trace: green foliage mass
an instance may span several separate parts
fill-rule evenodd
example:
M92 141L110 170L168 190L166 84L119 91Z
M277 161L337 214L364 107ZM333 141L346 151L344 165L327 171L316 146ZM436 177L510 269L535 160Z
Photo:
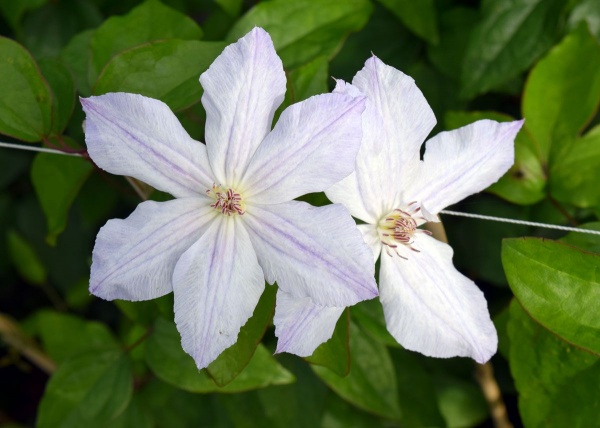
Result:
M372 53L414 78L439 119L435 132L454 129L483 118L505 121L527 119L515 142L515 165L484 193L469 198L453 209L467 212L600 230L600 3L596 0L273 0L258 2L239 0L0 0L0 132L3 142L52 148L84 155L74 157L0 149L0 427L326 427L491 427L493 422L480 381L484 369L465 359L436 360L405 350L388 334L379 301L365 301L344 312L332 337L307 358L276 354L272 323L277 285L267 287L252 317L241 330L237 343L201 372L182 349L173 318L172 295L146 302L105 302L88 293L89 268L96 231L110 218L125 218L139 202L139 193L157 201L166 197L142 183L132 183L102 171L85 157L84 118L78 98L118 91L143 94L166 102L194 138L203 141L205 115L198 78L226 46L257 25L267 29L283 62L288 80L286 97L275 118L289 105L333 88L333 77L349 80ZM550 231L537 227L443 216L456 267L483 289L499 333L499 353L491 360L508 416L516 427L598 427L600 411L600 236ZM327 202L322 193L303 198L317 206Z

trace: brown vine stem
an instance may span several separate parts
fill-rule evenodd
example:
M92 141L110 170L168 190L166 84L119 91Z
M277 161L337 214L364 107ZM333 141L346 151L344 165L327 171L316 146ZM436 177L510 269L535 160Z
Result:
M24 333L19 327L17 323L8 316L0 313L0 336L4 342L16 350L45 372L50 375L56 370L56 363L37 346L35 342Z
M488 362L482 365L477 363L476 367L476 372L475 376L480 385L484 396L488 404L494 425L497 428L513 428L513 426L509 419L506 407L499 387L494 375L492 363Z
M514 428L509 419L506 407L499 387L494 375L492 363L488 362L484 364L476 364L476 368L475 377L479 384L488 405L495 428ZM433 237L444 243L448 243L447 236L442 222L435 223L430 222L425 224L428 231L432 232Z

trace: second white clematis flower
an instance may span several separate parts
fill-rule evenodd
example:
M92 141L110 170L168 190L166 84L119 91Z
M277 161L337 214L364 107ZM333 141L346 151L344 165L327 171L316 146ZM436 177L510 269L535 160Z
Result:
M318 328L320 320L339 317L344 307L377 296L370 250L364 242L346 208L338 204L319 208L292 199L307 193L322 191L352 172L361 139L361 115L366 100L342 94L323 94L286 108L274 129L270 130L274 112L284 99L287 79L268 33L257 27L237 42L227 47L200 79L205 92L201 100L206 110L206 145L192 139L164 103L138 95L113 93L81 100L87 117L86 138L89 154L97 165L112 173L132 176L176 197L169 202L142 202L126 220L110 220L97 234L89 290L103 299L149 300L174 291L175 319L184 350L193 356L199 369L207 366L225 349L235 343L240 329L252 314L267 281L279 283L275 320L278 350L307 356L334 331Z
M456 270L452 263L452 249L446 244L438 241L418 227L428 221L438 221L436 216L442 209L484 189L499 179L514 162L514 139L523 121L504 123L482 120L454 131L443 132L427 141L423 161L419 158L421 145L436 123L434 114L412 78L372 57L354 77L352 85L339 81L334 92L367 97L367 106L363 116L363 142L356 161L356 172L325 192L331 201L345 204L353 215L367 223L359 226L376 259L381 255L379 291L388 330L400 344L406 348L434 357L469 356L481 364L489 359L497 350L497 334L490 318L485 298L475 284Z

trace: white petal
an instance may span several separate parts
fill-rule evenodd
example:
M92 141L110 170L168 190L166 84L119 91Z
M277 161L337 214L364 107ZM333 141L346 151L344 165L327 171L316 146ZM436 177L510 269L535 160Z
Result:
M352 95L363 94L368 97L365 111L362 116L363 136L361 148L357 157L355 177L349 177L340 183L327 190L326 194L332 201L346 205L354 216L368 223L374 223L397 207L402 201L402 190L412 178L419 167L420 147L426 137L436 123L434 114L413 79L392 67L386 65L374 56L365 62L365 67L353 78L353 86L339 81L335 91Z
M315 304L309 297L301 298L295 298L290 294L280 289L277 293L277 301L274 319L275 329L275 334L278 338L276 353L287 352L303 357L311 356L317 347L332 337L337 322L346 307L329 307Z
M342 94L322 94L291 106L282 113L276 126L259 147L249 165L243 180L245 188L244 195L256 203L272 204L285 202L307 193L323 191L350 174L353 170L361 139L360 115L364 109L364 97L353 98Z
M92 258L90 285L90 293L107 300L120 299L134 301L154 299L172 291L172 274L178 259L203 233L209 221L217 214L209 205L206 198L185 198L160 203L152 201L147 201L140 204L126 220L116 219L109 220L100 230L97 236Z
M244 219L259 261L269 283L277 282L280 288L295 298L310 297L317 304L328 306L349 306L363 300L371 299L377 295L377 288L373 277L374 269L371 252L346 209L339 205L330 205L322 207L314 207L303 202L292 201L284 204L268 205L248 205Z
M420 179L412 187L406 200L420 200L430 212L436 214L446 207L460 201L470 195L483 190L498 180L514 163L514 140L523 123L519 121L500 123L489 120L481 120L453 131L441 133L427 141Z
M497 334L489 314L486 301L483 294L473 282L458 272L452 264L452 248L424 234L418 234L413 245L419 252L405 251L401 254L407 259L385 254L381 255L380 290L380 297L383 307L388 330L401 345L410 350L417 351L428 356L446 358L456 356L470 357L480 363L486 362L497 351Z
M370 224L361 224L357 226L359 230L362 234L365 242L371 249L373 253L374 261L375 263L379 257L381 253L382 247L381 239L377 230L377 226Z
M237 42L227 47L206 72L200 76L200 82L204 90L202 100L207 116L205 133L210 163L220 184L235 187L239 185L239 180L257 147L270 130L274 113L283 100L286 88L286 79L282 64L274 49L270 36L263 29L256 27Z
M183 349L193 357L199 369L206 367L219 356L221 352L236 342L239 331L251 316L264 289L264 277L249 239L248 234L237 216L227 217L219 214L204 235L182 255L175 268L173 280L175 320L182 339Z
M121 93L110 93L80 100L86 115L85 139L90 157L101 168L113 174L132 176L176 197L195 196L209 188L214 180L208 161L205 145L192 139L181 125L168 106L161 101L135 94Z

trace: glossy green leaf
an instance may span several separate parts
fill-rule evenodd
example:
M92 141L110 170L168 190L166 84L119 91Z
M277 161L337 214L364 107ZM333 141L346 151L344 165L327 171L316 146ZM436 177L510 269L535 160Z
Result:
M73 80L68 69L57 60L44 59L39 62L40 68L52 91L52 132L59 136L67 126L75 105L75 89Z
M36 334L40 337L44 349L53 360L60 364L68 358L93 350L119 350L119 344L105 324L94 321L88 321L70 314L62 313L51 310L43 310L35 314L34 319Z
M240 392L265 387L269 385L279 385L293 382L294 377L275 360L264 346L259 345L254 355L244 370L231 382L223 387L218 387L205 370L198 370L192 358L182 350L180 336L174 323L159 318L155 324L154 331L147 341L146 346L146 361L153 372L162 380L187 391L194 392Z
M562 12L567 0L489 0L483 3L481 21L473 30L465 57L462 75L462 95L469 98L497 87L525 70L548 49L553 45L561 22Z
M276 287L267 285L254 311L252 316L240 330L236 343L221 353L221 355L207 367L207 372L218 386L224 386L234 380L247 365L251 359L265 332L268 325L271 321L274 313L276 293Z
M399 405L398 389L394 367L388 351L383 345L360 330L355 324L351 324L350 331L350 345L352 359L350 373L345 377L341 377L330 370L319 366L312 366L315 373L334 391L341 397L358 407L364 410L392 419L401 419L401 411Z
M409 0L378 0L387 8L408 28L418 36L430 43L437 44L439 40L437 21L437 11L433 0L421 0L417 1Z
M529 205L540 201L545 198L546 176L535 150L535 144L525 129L521 129L515 140L515 161L513 165L498 182L491 185L487 190L513 203L524 205ZM445 129L455 129L483 119L489 119L503 122L515 120L509 116L494 112L465 112L449 111L445 117Z
M77 194L93 170L91 163L82 158L44 153L35 156L31 171L31 178L41 206L47 219L47 239L49 243L54 244L58 235L65 229L70 208Z
M376 423L378 422L373 415L361 410L332 393L327 399L326 406L320 425L323 428L363 428L384 427L383 423Z
M340 376L345 376L349 373L350 367L349 332L350 314L348 308L341 316L337 323L332 337L327 341L321 344L311 356L304 359L311 364L322 366L327 368Z
M9 230L7 233L7 242L8 252L13 264L21 276L28 282L32 284L39 285L45 283L47 279L47 273L46 269L33 248L16 230Z
M181 13L166 6L157 0L147 0L123 16L114 16L105 21L95 32L92 38L91 45L93 54L92 65L96 76L100 74L104 67L114 55L127 49L148 42L164 39L175 38L187 40L196 40L202 38L202 31L192 19Z
M19 44L7 38L0 37L0 94L0 133L29 142L41 141L43 137L49 133L51 125L51 104L52 96L49 88L32 56Z
M71 73L75 82L77 89L81 96L88 96L92 93L90 80L93 79L91 68L92 55L91 42L95 30L88 30L78 34L72 38L65 48L61 51L60 58Z
M590 427L597 425L600 406L600 358L568 344L549 332L533 321L515 300L511 304L508 331L511 342L510 353L510 367L519 395L519 410L525 427L536 428Z
M337 53L349 33L360 30L366 23L371 12L371 5L369 1L363 0L335 0L324 2L316 0L300 0L292 2L285 0L275 0L267 2L261 2L255 6L234 25L227 37L228 42L235 42L256 26L264 28L270 35L285 67L293 68L310 61L319 56L324 56L330 59Z
M529 239L508 239L503 241L502 256L503 265L512 291L528 313L539 323L566 341L594 353L600 355L600 319L596 302L600 302L600 283L597 272L600 261L600 255L585 252L555 241L527 238Z
M600 193L599 189L600 177L600 126L596 126L583 137L575 140L561 156L553 160L550 178L550 187L552 195L558 200L583 208L600 206Z
M162 100L173 110L182 110L200 101L202 90L198 80L201 73L205 71L224 48L226 44L219 42L206 42L173 39L148 43L123 52L114 56L105 67L94 88L94 94L98 95L110 92L121 92L136 93Z
M435 45L428 45L427 50L428 57L432 63L436 66L439 71L448 76L459 80L461 75L463 62L466 52L472 30L478 20L478 15L476 11L470 8L462 7L456 7L447 11L440 16L440 31L441 35L439 43Z
M541 60L534 67L527 80L522 106L523 115L526 119L526 126L539 147L541 159L547 162L550 156L558 160L564 148L558 144L565 138L569 142L577 136L595 113L600 102L600 45L584 26L580 26L576 31L568 35Z
M600 253L600 235L587 234L583 233L571 232L560 239L561 242L580 248L584 250L596 253ZM579 225L578 228L600 231L600 222L593 222Z
M103 351L96 351L75 356L65 361L53 375L48 384L39 408L37 423L38 428L52 428L94 426L108 426L110 421L121 414L127 407L133 393L133 382L129 361L122 351L111 349Z

